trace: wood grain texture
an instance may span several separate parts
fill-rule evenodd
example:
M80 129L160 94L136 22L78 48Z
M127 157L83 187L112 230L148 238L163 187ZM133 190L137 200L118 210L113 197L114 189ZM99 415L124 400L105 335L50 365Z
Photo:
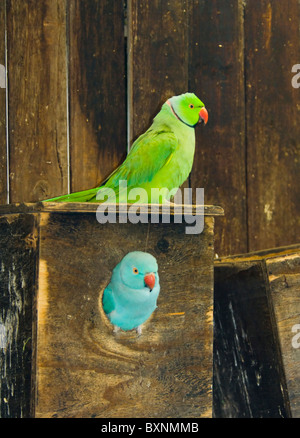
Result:
M160 224L154 225L114 224L100 225L93 215L41 213L41 247L39 271L39 290L37 298L37 346L35 392L35 417L44 417L208 417L212 415L212 380L213 292L213 218L205 218L205 231L197 236L186 236L182 224ZM135 331L113 334L111 325L103 313L101 305L101 295L110 278L112 269L127 252L138 249L148 251L158 259L161 287L157 310L144 325L142 336L138 337Z
M124 10L123 2L119 1L76 0L69 3L69 72L70 128L71 188L72 192L96 186L114 170L125 158L127 150L126 126L127 122L126 83L126 67L124 25Z
M266 416L277 412L277 416L298 418L300 414L300 382L299 377L300 349L293 339L298 332L292 329L298 327L300 311L299 291L300 279L300 244L290 246L259 251L215 260L215 354L214 358L215 384L214 404L216 412L220 415L244 416L245 406L252 403L266 384L269 390L254 403L255 412L260 413L259 406L267 407ZM249 376L241 380L241 371L245 364L245 354L260 356L259 361L253 361L254 368L259 365L258 372L260 383L256 389L254 384L249 392L248 390L251 383ZM238 375L237 379L226 378L231 375L230 369L237 360L242 362L242 367L234 368ZM235 340L243 342L250 339L251 348L245 346L237 353ZM234 359L228 344L234 340ZM231 315L223 309L231 306ZM278 390L279 385L281 389L281 402ZM238 389L239 381L244 383ZM245 387L248 393L245 398ZM269 362L270 357L275 363ZM252 369L246 367L247 372Z
M261 260L264 258L268 258L277 257L281 255L285 255L292 254L300 250L300 244L296 244L292 245L286 246L281 247L271 248L251 252L243 254L239 254L221 257L215 260L216 263L224 262L229 263L233 263L242 261L246 261Z
M209 120L205 128L196 129L196 150L194 164L191 175L191 188L203 187L205 191L205 203L211 203L221 205L225 211L225 216L219 223L215 237L215 252L220 255L247 252L246 170L245 157L245 119L243 29L243 12L242 1L228 2L217 0L208 1L202 0L197 0L190 3L190 14L189 37L190 41L189 56L189 89L197 94L204 102L209 114Z
M270 303L269 287L265 268L262 260L253 260L246 258L215 262L214 299L214 389L214 416L218 418L285 418L291 416L287 386L276 326L272 307Z
M299 35L300 6L298 0L289 0L285 2L279 2L275 0L265 0L258 3L251 1L245 3L245 30L247 125L247 150L249 247L250 251L271 247L294 244L300 224L300 189L299 182L300 162L299 157L300 151L299 90L292 87L291 81L292 77L291 68L300 59L300 40Z
M0 221L0 306L1 310L0 317L0 418L20 418L29 417L31 413L31 381L33 336L32 331L32 313L36 282L36 270L38 254L38 236L37 215L15 214L17 215L1 216Z
M169 2L162 0L128 0L129 58L129 87L128 91L129 97L129 135L130 143L146 130L150 125L154 117L168 98L188 91L188 9L187 0L176 0Z
M300 348L294 345L292 341L297 332L293 332L293 328L300 324L300 299L299 295L300 283L300 251L293 253L267 259L266 262L270 285L272 302L274 308L275 318L280 340L280 346L282 353L283 362L286 378L292 417L296 418L300 418Z
M6 133L6 89L0 87L0 204L4 204L7 203L7 156ZM1 84L2 86L3 74L3 69L5 66L5 0L0 0L0 57L1 79Z
M16 0L7 0L8 57L9 97L9 133L10 155L10 188L11 202L18 202L22 201L31 202L67 192L68 183L67 134L66 49L66 0L42 0L37 8L35 1L20 2Z
M99 204L95 203L73 203L39 202L37 203L20 203L5 205L0 205L0 214L4 215L20 213L39 213L37 212L74 213L79 212L96 214ZM184 215L192 214L198 216L217 216L223 216L224 212L222 208L218 206L196 206L182 205L181 208ZM163 211L162 205L158 204L140 204L141 208L149 214L154 213L161 215ZM124 212L124 204L110 204L111 207L115 207L116 213ZM170 206L170 216L178 215L178 211L172 206ZM137 206L134 204L127 204L126 209L127 213L132 206L132 205ZM182 222L185 222L184 217Z

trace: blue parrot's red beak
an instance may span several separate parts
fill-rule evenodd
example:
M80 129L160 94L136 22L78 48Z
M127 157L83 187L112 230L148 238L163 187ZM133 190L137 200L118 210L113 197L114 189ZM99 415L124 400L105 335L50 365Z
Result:
M203 123L203 121L205 125L206 124L208 120L208 113L205 107L204 107L200 110L199 115L199 123Z
M154 288L155 284L155 274L153 273L149 273L144 276L144 281L146 286L151 290Z

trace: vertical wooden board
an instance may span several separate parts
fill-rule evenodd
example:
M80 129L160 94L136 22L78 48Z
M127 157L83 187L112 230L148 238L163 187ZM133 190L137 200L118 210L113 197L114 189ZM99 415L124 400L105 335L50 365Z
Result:
M187 0L175 0L171 2L163 0L128 0L129 64L129 82L128 86L129 100L129 137L130 143L146 130L150 125L153 118L160 109L162 105L168 98L188 91L188 9Z
M38 253L38 228L36 215L14 214L0 217L0 350L0 418L23 418L31 416L31 378L32 356L32 312L35 293L36 270Z
M100 225L93 214L43 214L41 225L41 254L39 274L39 290L37 300L37 341L35 417L146 417L196 417L212 415L212 377L213 247L213 218L205 217L205 231L199 235L185 235L184 224L112 224ZM161 289L157 308L150 319L144 324L142 335L138 337L135 331L113 334L113 328L106 318L99 303L103 291L110 279L112 270L127 252L134 250L149 251L158 260Z
M0 204L7 203L7 156L6 133L6 97L5 78L5 0L0 0Z
M9 110L10 177L10 188L11 202L28 201L26 202L41 200L67 191L68 183L66 76L66 11L65 0L41 0L38 5L33 1L20 2L16 0L7 0L8 58Z
M127 150L127 143L126 126L127 122L126 83L126 48L124 32L124 7L122 1L75 0L69 3L69 88L71 183L72 192L96 186L115 169L125 157Z
M300 354L299 341L293 340L297 333L299 333L300 316L300 299L299 295L300 283L300 252L293 254L271 258L266 260L266 264L268 272L271 291L272 304L274 308L275 318L279 335L280 343L290 402L292 417L296 418L300 418Z
M214 405L214 416L218 418L280 418L290 417L290 410L285 375L281 355L277 330L270 302L268 282L263 263L259 260L254 261L249 259L244 261L226 262L216 262L214 276L214 389L213 393Z
M245 39L247 122L247 173L249 225L249 249L253 250L293 244L298 237L300 221L300 187L299 183L300 163L300 126L299 122L300 108L300 96L299 89L294 89L291 82L293 75L291 71L293 65L298 63L300 58L300 43L299 32L300 6L298 0L288 0L284 2L273 0L256 2L252 0L245 3Z
M224 207L225 215L218 223L215 232L215 252L220 255L239 253L247 251L247 230L245 154L245 119L243 40L243 6L240 0L225 2L221 0L196 0L190 3L190 13L189 38L190 42L189 55L189 89L196 93L205 104L209 114L207 126L196 129L196 150L194 164L191 176L191 188L204 187L205 204L216 204Z

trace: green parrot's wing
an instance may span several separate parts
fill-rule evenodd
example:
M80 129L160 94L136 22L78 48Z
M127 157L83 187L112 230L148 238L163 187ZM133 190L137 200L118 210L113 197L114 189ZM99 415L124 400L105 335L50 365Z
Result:
M111 313L115 308L115 305L114 300L112 295L112 291L110 287L108 285L104 291L102 300L103 308L104 312L107 314Z
M119 180L126 180L129 188L146 182L150 182L154 176L171 158L178 144L178 138L167 127L163 128L160 130L154 130L150 128L147 132L139 137L134 143L129 153L123 163L111 175L105 185L105 187L114 189L118 187Z
M102 197L106 195L105 189L112 189L118 194L119 184L119 180L126 180L128 188L133 187L137 187L141 184L151 181L154 176L172 157L172 155L178 145L178 139L174 134L166 125L162 125L159 129L150 128L135 141L131 149L123 163L101 184ZM72 202L96 202L99 187L61 196L47 200L47 201ZM108 190L107 199L111 198Z

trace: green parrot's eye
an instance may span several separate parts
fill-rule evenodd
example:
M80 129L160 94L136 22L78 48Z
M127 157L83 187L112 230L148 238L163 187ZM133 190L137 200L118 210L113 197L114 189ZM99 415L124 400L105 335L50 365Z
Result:
M136 276L139 272L138 269L134 267L133 268L133 272Z
M192 109L194 108L194 105L193 104L189 104L189 108Z

